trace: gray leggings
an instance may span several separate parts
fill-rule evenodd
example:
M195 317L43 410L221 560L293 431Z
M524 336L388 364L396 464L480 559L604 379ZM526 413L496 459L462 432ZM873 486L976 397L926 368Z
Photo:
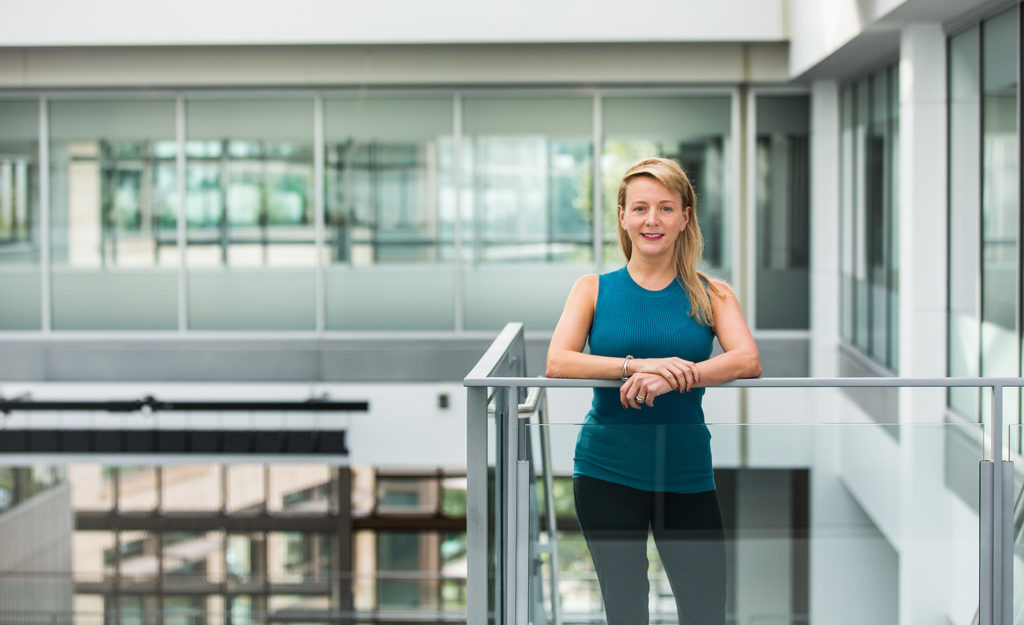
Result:
M723 625L725 620L726 561L723 525L716 490L688 494L644 491L587 476L578 476L573 479L577 515L596 568L609 625L645 625L649 622L648 601L649 590L647 548L648 530L652 532L673 592L681 625Z

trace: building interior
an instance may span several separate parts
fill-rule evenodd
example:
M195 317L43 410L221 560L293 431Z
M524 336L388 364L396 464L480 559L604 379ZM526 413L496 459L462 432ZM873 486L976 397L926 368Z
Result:
M731 285L757 342L765 379L819 380L817 385L711 388L704 400L728 545L727 620L735 625L984 624L1024 622L1024 584L992 582L992 559L1022 580L1020 472L996 478L1010 520L991 521L983 464L1020 457L1024 353L1021 152L1024 8L1019 0L723 0L719 2L448 3L196 2L144 7L117 0L0 3L0 624L165 625L507 623L509 601L521 601L517 624L604 623L602 596L573 505L572 447L590 402L590 387L545 388L544 419L521 429L550 447L551 461L530 492L531 523L550 520L525 599L494 569L503 534L485 535L492 569L480 583L467 523L475 508L467 457L495 463L494 430L482 446L467 433L475 422L499 424L471 399L467 377L508 323L523 323L521 377L543 376L547 346L569 290L580 275L621 268L615 206L620 177L639 158L658 155L679 161L693 181L705 247L701 270ZM673 594L651 543L651 623L678 623ZM828 382L840 378L945 379L941 385L849 388ZM1013 536L1003 561L984 546L990 523ZM491 473L488 501L508 495Z

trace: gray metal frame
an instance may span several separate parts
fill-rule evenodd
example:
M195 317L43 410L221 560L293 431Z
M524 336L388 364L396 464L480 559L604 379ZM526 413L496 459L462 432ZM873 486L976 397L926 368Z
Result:
M528 531L528 502L522 482L528 479L530 470L522 470L522 434L519 417L519 398L524 389L618 387L620 380L558 379L525 376L525 343L523 323L508 323L464 380L468 395L467 412L467 537L468 559L467 584L467 624L472 625L520 625L528 622L528 545L522 534ZM1008 460L1003 435L1003 389L1024 387L1024 378L930 378L866 377L862 378L763 378L738 380L718 386L741 388L936 388L967 387L992 388L992 417L986 457L981 463L979 538L980 573L979 604L979 625L1010 625L1012 621L1013 587L1013 463ZM494 389L495 411L495 493L488 493L488 421L489 389ZM498 547L495 554L494 614L488 612L488 534L493 529ZM488 511L490 495L495 495L495 528L488 526Z

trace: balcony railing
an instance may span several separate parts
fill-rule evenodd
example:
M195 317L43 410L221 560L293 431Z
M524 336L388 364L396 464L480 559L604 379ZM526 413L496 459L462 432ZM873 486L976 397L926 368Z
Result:
M1024 378L891 378L768 378L740 380L709 389L704 399L718 481L731 471L781 469L808 475L803 505L794 498L789 520L782 524L789 565L771 561L771 526L726 528L730 565L737 569L728 585L727 620L738 623L810 623L833 620L828 611L862 613L867 622L942 622L1010 625L1023 601L1013 590L1014 547L1022 520L1015 517L1014 469L1011 460L1021 450L1021 425L1003 423L1004 400L1015 407ZM587 407L577 389L619 386L616 380L552 379L526 376L526 352L522 324L508 324L464 380L467 391L468 560L467 589L468 624L475 625L515 625L603 621L603 611L593 574L568 571L559 554L570 546L578 563L581 541L571 542L565 510L559 513L552 496L557 475L567 479L572 465L572 447ZM964 387L990 392L990 411L983 423L967 422L946 411L948 389ZM651 622L673 622L675 606L662 576L652 564ZM551 412L554 403L574 407L571 415ZM894 403L870 400L887 392ZM788 592L781 610L778 601L780 587ZM891 406L894 413L878 414L878 405Z

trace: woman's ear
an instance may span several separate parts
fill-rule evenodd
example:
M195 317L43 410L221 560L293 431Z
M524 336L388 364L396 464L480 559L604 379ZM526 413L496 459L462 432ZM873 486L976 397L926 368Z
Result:
M624 221L624 217L625 213L623 205L618 205L617 208L618 220L619 224L624 230L626 229Z
M681 232L685 230L688 224L691 215L693 210L691 206L686 206L683 210L682 217L682 221Z

